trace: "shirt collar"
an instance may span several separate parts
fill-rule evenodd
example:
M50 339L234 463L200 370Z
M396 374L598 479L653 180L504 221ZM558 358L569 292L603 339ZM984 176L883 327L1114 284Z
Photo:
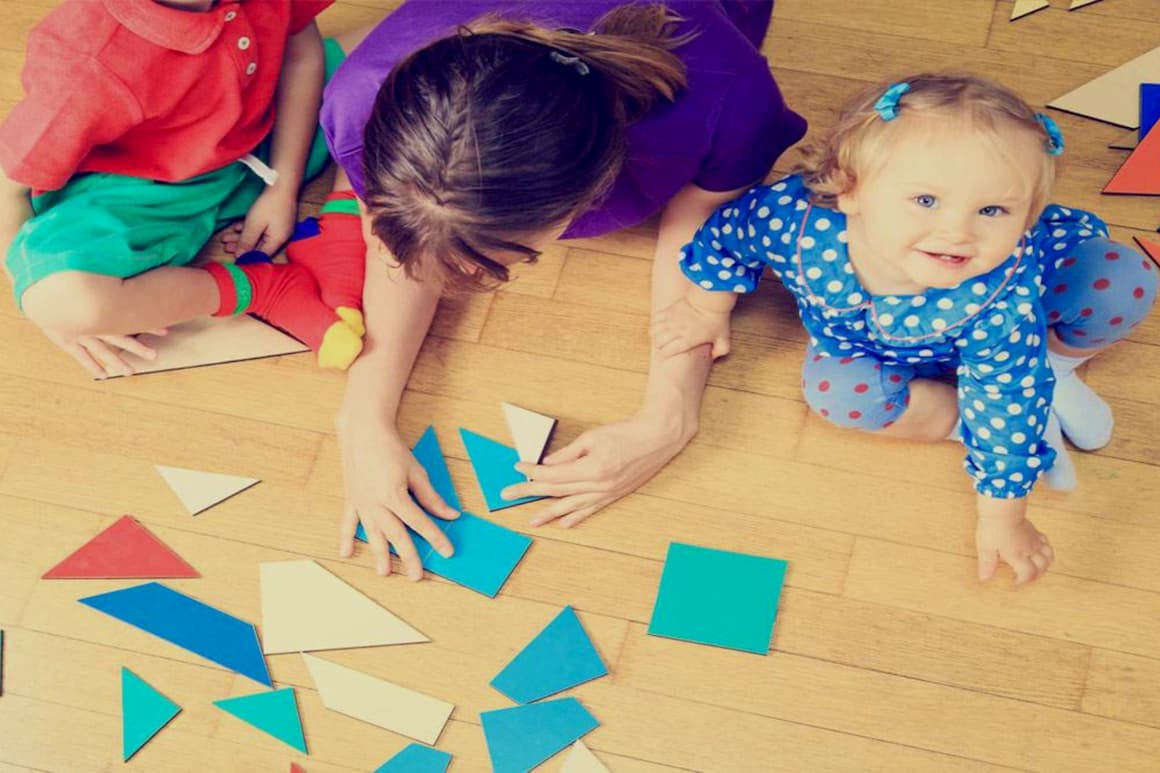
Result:
M185 54L201 54L220 36L224 23L224 13L219 6L204 12L185 11L166 6L153 0L103 0L108 12L122 25L131 32L156 45Z

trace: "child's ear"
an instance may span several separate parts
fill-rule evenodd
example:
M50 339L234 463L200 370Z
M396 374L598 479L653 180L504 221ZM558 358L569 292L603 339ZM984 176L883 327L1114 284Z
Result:
M858 214L860 209L856 191L852 190L846 192L838 195L836 199L837 209L848 217Z

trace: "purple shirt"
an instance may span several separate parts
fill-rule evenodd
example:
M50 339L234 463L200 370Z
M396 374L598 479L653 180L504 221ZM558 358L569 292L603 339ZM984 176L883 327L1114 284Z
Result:
M696 32L695 38L675 50L687 68L688 86L671 105L665 102L628 128L626 162L610 193L591 210L579 216L564 233L565 238L590 237L636 225L661 210L682 187L691 182L709 191L733 190L762 180L781 153L804 135L807 122L786 106L764 58L731 19L722 2L702 0L667 0L666 5L684 19L676 33ZM331 153L347 173L358 195L365 195L362 164L363 133L379 88L392 68L409 53L453 32L456 27L486 14L510 10L546 26L588 29L603 15L626 0L575 0L547 2L502 2L495 0L408 0L379 24L340 67L325 90L321 120ZM735 3L731 6L747 6L748 16L772 7L772 2Z

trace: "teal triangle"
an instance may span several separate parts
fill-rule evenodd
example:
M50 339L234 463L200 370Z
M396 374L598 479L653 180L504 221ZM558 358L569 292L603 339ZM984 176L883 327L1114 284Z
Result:
M452 754L419 744L412 743L380 766L373 773L445 773L452 759Z
M528 497L512 500L503 499L499 493L507 487L515 484L527 482L527 478L515 469L515 465L520 461L517 450L466 429L460 428L460 433L489 511L494 511L542 499L544 497Z
M519 704L531 703L552 694L605 675L607 670L594 646L573 609L569 605L515 657L491 682L492 686Z
M179 706L158 691L127 668L121 669L123 761L127 761L181 710Z
M283 689L215 701L214 705L289 745L303 753L308 753L294 694L293 687Z
M529 705L483 712L480 717L494 773L525 773L597 727L600 723L574 698L564 698Z

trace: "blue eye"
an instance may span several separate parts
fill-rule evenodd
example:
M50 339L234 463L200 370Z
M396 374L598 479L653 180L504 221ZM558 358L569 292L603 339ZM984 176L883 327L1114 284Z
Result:
M928 208L933 208L937 203L937 199L935 196L927 194L921 194L913 197L913 201L921 207Z
M987 217L994 217L1009 213L1007 209L998 205L990 205L980 209L978 213Z

